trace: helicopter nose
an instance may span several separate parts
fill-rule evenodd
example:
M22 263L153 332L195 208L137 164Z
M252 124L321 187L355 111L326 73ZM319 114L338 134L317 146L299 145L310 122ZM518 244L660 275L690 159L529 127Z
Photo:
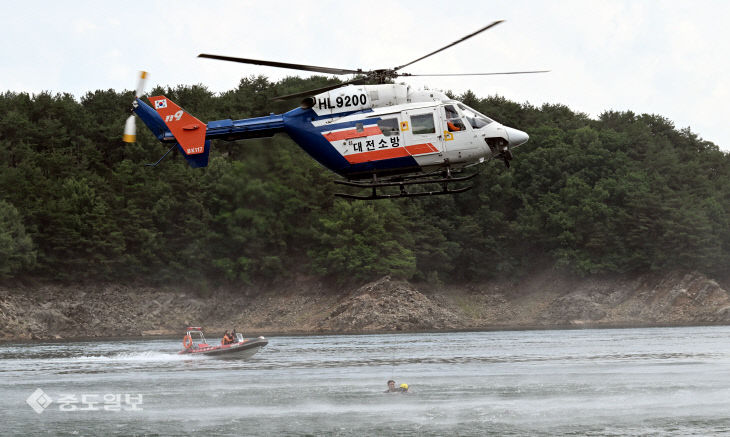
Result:
M516 147L521 145L525 143L529 140L529 135L525 132L512 128L505 126L505 129L508 135L509 141L511 147Z

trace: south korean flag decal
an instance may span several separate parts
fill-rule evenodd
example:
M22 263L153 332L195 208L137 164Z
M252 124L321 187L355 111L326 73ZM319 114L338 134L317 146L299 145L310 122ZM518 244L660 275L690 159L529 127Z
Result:
M155 101L155 109L160 109L167 108L167 99L162 99Z

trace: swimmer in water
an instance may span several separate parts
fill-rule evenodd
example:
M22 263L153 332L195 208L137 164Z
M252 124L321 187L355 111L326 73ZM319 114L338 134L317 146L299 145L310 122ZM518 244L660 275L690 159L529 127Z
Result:
M383 393L393 393L400 392L400 391L395 385L395 381L393 380L389 380L388 382L387 380L388 389Z

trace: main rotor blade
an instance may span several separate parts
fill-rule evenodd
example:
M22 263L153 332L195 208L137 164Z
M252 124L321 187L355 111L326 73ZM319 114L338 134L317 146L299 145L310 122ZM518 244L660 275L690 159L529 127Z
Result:
M279 101L299 97L311 96L315 95L350 84L359 84L366 83L366 79L360 78L349 81L315 89L312 89L296 93L280 96L273 97L271 100L274 101Z
M437 50L419 58L406 64L394 68L394 71L396 71L417 62L451 47L468 39L499 24L505 20L498 20L460 39Z
M398 76L408 77L412 77L443 76L465 76L488 75L504 75L523 74L542 73L546 73L551 71L549 70L540 70L538 71L528 71L506 72L499 72L477 73L456 73L434 74L421 74L399 73Z
M361 69L356 70L324 67L289 63L242 58L207 54L199 54L198 57L205 58L227 61L243 63L275 67L317 72L319 73L336 74L364 74Z

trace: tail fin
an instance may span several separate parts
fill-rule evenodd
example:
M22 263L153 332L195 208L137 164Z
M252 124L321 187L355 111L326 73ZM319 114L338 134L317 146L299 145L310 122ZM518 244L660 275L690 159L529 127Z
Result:
M185 111L169 99L164 96L154 96L149 99L157 113L176 140L181 151L188 162L194 168L207 166L210 147L210 141L205 141L206 133L206 124Z

